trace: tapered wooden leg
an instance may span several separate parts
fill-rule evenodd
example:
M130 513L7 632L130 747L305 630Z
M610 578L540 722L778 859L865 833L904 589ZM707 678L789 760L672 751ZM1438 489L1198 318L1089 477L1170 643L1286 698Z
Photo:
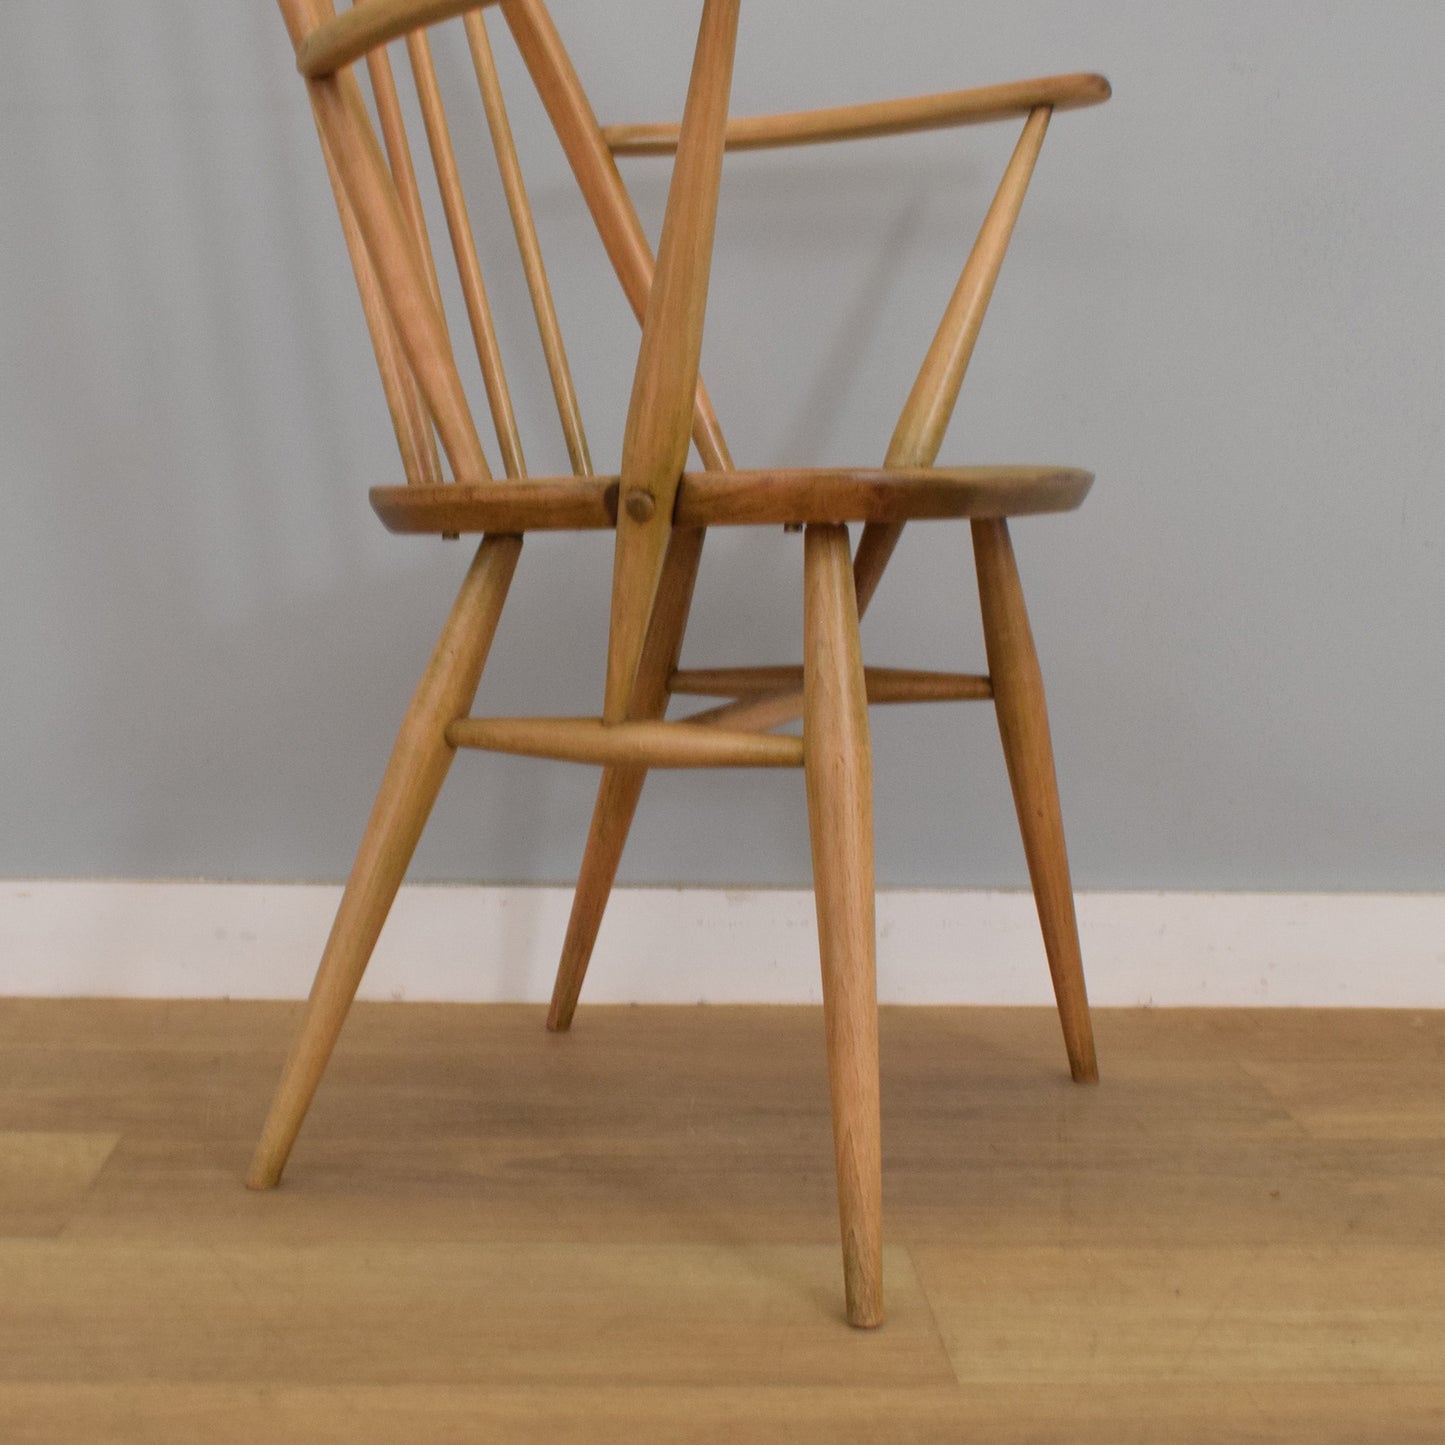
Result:
M444 739L447 726L470 709L521 548L521 537L503 536L484 538L404 719L313 984L303 1023L284 1070L246 1180L249 1187L259 1189L276 1185L327 1063L387 915L455 752Z
M986 518L971 522L988 664L993 683L997 717L1072 1075L1077 1082L1097 1082L1098 1074L1042 679L1006 521Z
M570 1027L603 916L647 774L646 768L608 767L603 772L546 1022L549 1029L562 1032ZM660 718L667 708L669 680L677 665L697 575L705 532L701 529L674 531L664 564L629 716L638 719Z
M867 1328L883 1320L881 1234L882 1212L881 1149L876 988L871 755L856 599L846 527L813 524L805 534L804 684L804 753L822 977L848 1322Z

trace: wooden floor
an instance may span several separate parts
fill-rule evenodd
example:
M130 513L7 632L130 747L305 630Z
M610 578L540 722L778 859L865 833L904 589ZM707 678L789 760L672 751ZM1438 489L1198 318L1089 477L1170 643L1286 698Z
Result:
M240 1181L297 1013L287 1004L0 1001L0 1442L470 1442L1445 1441L1445 1014L1277 1011L1098 1012L1102 1086L1071 1086L1053 1016L1037 1010L886 1010L883 1029L888 1325L869 1335L844 1325L820 1015L807 1009L586 1008L570 1037L545 1034L540 1008L380 1005L358 1007L279 1191L249 1194Z

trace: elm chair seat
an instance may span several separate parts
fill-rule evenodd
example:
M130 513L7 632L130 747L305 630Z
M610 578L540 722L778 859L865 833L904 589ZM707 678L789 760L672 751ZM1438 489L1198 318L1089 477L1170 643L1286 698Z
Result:
M1089 472L1061 467L995 466L971 468L855 469L786 469L682 474L671 521L678 528L730 525L833 523L888 523L980 517L998 518L1069 511L1079 507L1093 480ZM561 477L485 483L378 487L370 490L371 505L389 531L400 534L612 529L616 526L620 477Z

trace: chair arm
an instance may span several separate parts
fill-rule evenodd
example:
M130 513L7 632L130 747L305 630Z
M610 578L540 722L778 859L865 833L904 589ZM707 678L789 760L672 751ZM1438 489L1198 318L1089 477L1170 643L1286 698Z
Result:
M725 135L728 150L750 150L880 136L986 122L1027 113L1042 105L1057 110L1079 108L1104 102L1112 94L1107 79L1097 74L1078 73L887 101L807 111L730 119ZM674 124L628 124L605 127L602 134L614 155L666 154L675 151L680 127Z

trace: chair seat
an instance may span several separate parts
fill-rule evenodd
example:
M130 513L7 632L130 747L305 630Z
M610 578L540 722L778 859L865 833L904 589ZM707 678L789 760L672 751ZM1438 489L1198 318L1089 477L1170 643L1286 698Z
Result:
M1087 471L1053 466L990 466L962 468L862 469L797 468L684 474L672 519L680 527L824 522L887 522L974 517L1000 517L1068 511L1080 505L1094 478ZM538 530L612 529L616 524L619 478L615 477L500 480L485 483L378 487L370 490L371 505L387 528L394 533L514 533Z

